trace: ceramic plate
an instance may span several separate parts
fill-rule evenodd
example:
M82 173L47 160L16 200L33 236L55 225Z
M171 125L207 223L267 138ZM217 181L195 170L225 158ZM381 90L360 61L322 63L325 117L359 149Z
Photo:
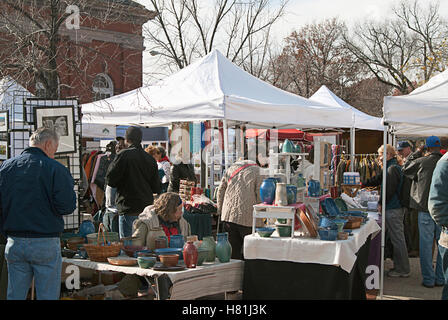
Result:
M186 268L185 265L179 265L172 267L167 267L165 266L161 263L156 263L153 267L152 269L155 271L181 271L185 269Z

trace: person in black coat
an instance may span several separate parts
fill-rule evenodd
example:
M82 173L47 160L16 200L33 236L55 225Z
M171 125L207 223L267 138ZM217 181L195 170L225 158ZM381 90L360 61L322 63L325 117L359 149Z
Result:
M171 167L170 181L168 189L168 192L174 192L178 193L180 186L180 180L186 180L193 181L197 184L197 179L195 174L193 165L190 163L183 163L181 159L180 153L175 159L178 160L178 164L173 164L172 169Z
M143 150L141 145L142 137L142 132L140 128L136 127L129 127L126 132L125 138L127 147L119 152L109 167L106 176L106 182L109 186L117 189L117 197L116 201L119 217L119 231L120 237L128 237L132 235L132 223L147 206L153 204L153 194L161 194L161 184L158 172L157 164L154 158Z

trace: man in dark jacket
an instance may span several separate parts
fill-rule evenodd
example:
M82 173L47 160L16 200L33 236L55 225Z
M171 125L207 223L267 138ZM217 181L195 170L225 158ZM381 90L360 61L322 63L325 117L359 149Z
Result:
M442 293L442 300L448 300L448 154L445 154L438 162L433 173L429 195L428 204L428 208L431 216L438 226L440 226L442 230L438 245L439 253L442 258L442 264L445 277L444 287Z
M116 202L119 216L119 231L120 237L130 237L132 234L132 229L133 221L137 219L139 214L149 205L153 204L153 193L161 194L161 184L158 172L157 164L154 158L144 151L141 145L142 137L142 132L140 128L136 127L129 127L126 132L125 138L127 147L119 152L109 167L106 176L106 181L109 186L117 189L117 198Z
M64 221L62 216L70 214L76 209L76 195L74 191L74 181L67 168L54 159L54 155L58 148L59 136L55 131L45 128L40 128L30 136L30 147L26 149L18 156L4 162L0 169L0 230L7 238L7 244L5 250L8 272L8 285L7 300L25 300L34 276L37 299L48 300L59 300L62 263L60 247L60 235L64 229Z
M429 150L427 155L423 154L424 148L420 148L409 157L409 161L404 167L403 174L412 180L410 203L411 208L418 210L419 242L420 263L423 280L422 285L429 288L436 286L440 286L444 284L444 277L442 265L442 259L438 252L435 273L432 265L433 259L433 247L434 239L439 240L441 230L439 226L434 222L429 213L428 204L429 192L433 173L437 163L442 157L440 152L441 148L440 139L435 136L427 137L425 147Z
M394 265L394 269L391 270L386 274L390 277L409 277L410 273L410 266L404 234L404 227L403 225L404 215L399 198L402 186L402 170L396 156L396 150L390 145L386 145L386 155L384 155L384 148L382 145L378 150L380 164L383 164L383 156L386 156L386 208L385 212L386 234L390 241L393 253L392 253ZM380 186L382 183L382 173L363 183L363 187L372 186ZM381 195L377 211L381 212L382 208L382 193Z
M403 207L404 215L404 226L406 242L408 250L409 257L419 257L419 244L418 221L418 211L410 207L410 197L412 182L413 181L409 178L405 176L403 178L403 183L400 200ZM404 162L404 166L413 160L409 157L412 153L411 144L407 141L399 141L397 148L398 153L402 158Z

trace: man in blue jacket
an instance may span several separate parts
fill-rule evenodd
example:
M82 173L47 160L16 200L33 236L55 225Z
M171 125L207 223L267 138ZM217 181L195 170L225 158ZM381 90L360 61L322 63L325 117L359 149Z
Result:
M60 291L62 262L60 248L60 235L64 229L63 215L71 214L76 208L76 195L74 191L74 181L68 169L54 159L54 155L58 148L59 142L59 136L55 131L45 128L38 128L29 139L30 147L26 149L18 156L4 162L0 168L0 232L7 237L7 244L5 249L8 271L8 285L7 300L25 300L34 276L37 300L54 300L59 299Z
M438 226L441 227L441 232L438 244L439 253L442 258L442 263L444 275L444 287L442 293L442 300L448 300L448 153L446 153L437 163L436 167L433 173L429 194L428 205L430 215Z

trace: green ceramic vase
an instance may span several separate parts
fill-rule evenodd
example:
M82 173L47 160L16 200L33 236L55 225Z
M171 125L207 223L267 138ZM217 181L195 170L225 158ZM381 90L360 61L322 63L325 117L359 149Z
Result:
M231 244L228 240L228 234L229 233L225 232L223 233L219 233L217 234L216 255L218 259L221 263L229 262L231 258L232 250Z
M215 262L216 252L216 244L213 237L211 236L207 236L209 237L203 237L201 248L205 248L208 250L208 254L206 260L204 261L209 262Z

